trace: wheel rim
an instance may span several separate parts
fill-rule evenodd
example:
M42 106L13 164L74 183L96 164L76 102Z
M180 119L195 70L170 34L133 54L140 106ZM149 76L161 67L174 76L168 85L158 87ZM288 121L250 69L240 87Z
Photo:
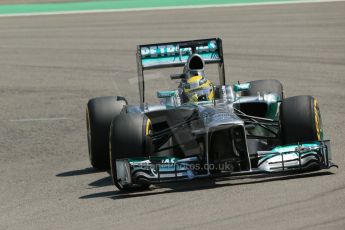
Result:
M323 132L321 116L318 104L316 99L314 99L314 117L316 130L317 140L319 141L323 140Z
M150 119L148 118L146 122L145 131L145 135L147 136L152 134L152 124Z

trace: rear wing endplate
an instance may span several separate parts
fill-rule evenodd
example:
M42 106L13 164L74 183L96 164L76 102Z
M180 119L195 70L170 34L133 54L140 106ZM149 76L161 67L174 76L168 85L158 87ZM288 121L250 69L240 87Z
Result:
M206 39L186 41L165 43L150 44L137 46L137 60L140 100L142 105L145 101L145 95L144 74L144 70L173 67L177 67L184 66L191 54L197 53L205 60L205 64L218 63L220 84L225 84L225 78L223 54L222 41L220 38L209 38L211 39Z

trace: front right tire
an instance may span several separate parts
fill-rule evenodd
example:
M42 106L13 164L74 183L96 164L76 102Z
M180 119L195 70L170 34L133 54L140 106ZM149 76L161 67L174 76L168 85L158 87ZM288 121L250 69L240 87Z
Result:
M318 104L316 98L309 96L297 96L284 99L280 107L281 127L281 132L283 144L294 144L306 142L320 141L323 140L323 133L321 116Z

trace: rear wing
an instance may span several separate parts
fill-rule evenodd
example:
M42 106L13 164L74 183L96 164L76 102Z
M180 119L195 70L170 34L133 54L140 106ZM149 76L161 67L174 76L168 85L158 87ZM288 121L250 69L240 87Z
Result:
M225 76L223 54L222 40L219 38L209 38L211 39L206 39L186 41L165 43L150 44L137 46L137 63L139 86L140 102L141 104L145 103L145 93L144 74L144 70L184 66L190 55L197 53L203 58L206 64L216 63L218 65L220 84L225 85Z

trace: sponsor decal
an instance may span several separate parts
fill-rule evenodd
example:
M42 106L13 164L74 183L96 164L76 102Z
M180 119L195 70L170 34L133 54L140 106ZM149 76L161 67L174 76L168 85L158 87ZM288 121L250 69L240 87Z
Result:
M165 57L183 55L188 55L192 53L192 49L189 47L183 48L179 48L179 45L172 45L166 44L168 45L164 45L154 46L156 45L151 46L147 46L141 47L141 54L142 58L148 58ZM208 44L207 46L200 46L196 47L196 51L198 54L215 52L218 49L216 40L211 40Z

